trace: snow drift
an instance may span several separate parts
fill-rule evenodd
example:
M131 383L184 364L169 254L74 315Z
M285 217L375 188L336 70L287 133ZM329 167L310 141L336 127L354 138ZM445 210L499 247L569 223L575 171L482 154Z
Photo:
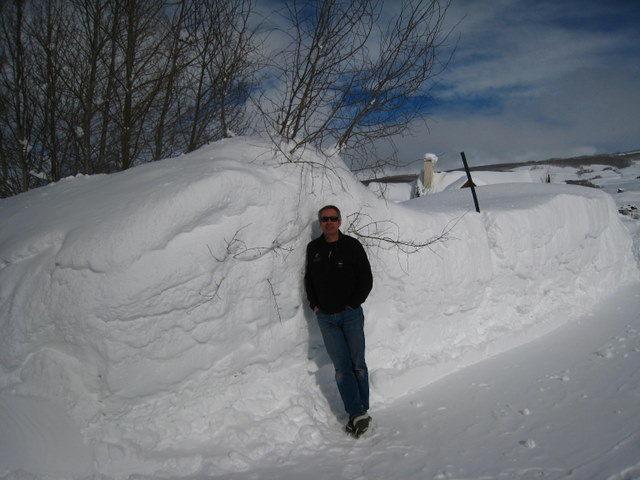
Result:
M302 281L305 244L319 233L314 217L319 207L330 202L343 210L343 231L357 232L368 250L374 273L374 290L364 306L374 409L461 367L557 327L547 319L577 316L623 284L639 277L629 234L620 221L613 200L604 192L575 186L511 183L478 187L482 214L474 212L469 191L453 189L401 204L386 204L351 176L339 159L308 152L292 163L266 143L252 137L221 141L191 154L112 175L78 176L0 202L0 424L3 428L0 462L8 471L74 476L135 474L156 478L205 472L211 476L244 469L268 455L285 455L293 446L311 451L322 441L318 432L342 423L340 402L333 384L333 373L304 295ZM28 453L36 437L42 442L57 442L15 425L15 415L26 418L46 409L59 409L71 445L82 445L71 454L63 449L53 460ZM412 245L429 243L417 251Z

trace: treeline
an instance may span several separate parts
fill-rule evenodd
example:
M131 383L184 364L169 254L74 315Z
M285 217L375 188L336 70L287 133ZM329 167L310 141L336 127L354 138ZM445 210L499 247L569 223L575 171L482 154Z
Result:
M426 116L429 81L440 69L435 56L444 39L442 24L448 5L437 0L390 2L375 0L285 0L260 4L252 0L5 0L0 3L0 197L7 197L70 175L108 173L195 150L208 142L237 134L268 134L290 154L307 145L336 148L350 153L354 161L377 141L402 133L412 120Z

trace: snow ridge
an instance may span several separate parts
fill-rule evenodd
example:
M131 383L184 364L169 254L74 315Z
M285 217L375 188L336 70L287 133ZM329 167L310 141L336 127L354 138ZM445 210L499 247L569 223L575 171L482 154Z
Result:
M0 219L5 226L0 234L0 402L9 416L18 396L62 405L71 425L78 425L87 448L76 461L68 461L68 475L112 477L137 474L144 478L167 478L204 472L212 476L248 470L265 458L286 458L294 446L301 455L333 442L343 420L329 363L302 288L304 246L319 232L314 220L316 210L326 202L341 206L347 231L375 226L417 242L448 232L445 239L410 255L385 241L365 240L374 270L374 289L365 309L373 403L381 407L451 372L558 327L558 319L574 319L615 289L639 278L630 236L608 194L583 187L536 184L485 185L478 188L483 213L470 212L468 191L450 190L401 204L387 204L349 175L340 160L306 151L301 163L288 162L268 144L252 138L237 138L216 143L191 154L108 176L76 177L0 202ZM0 456L7 469L47 474L47 464L34 467L28 458Z

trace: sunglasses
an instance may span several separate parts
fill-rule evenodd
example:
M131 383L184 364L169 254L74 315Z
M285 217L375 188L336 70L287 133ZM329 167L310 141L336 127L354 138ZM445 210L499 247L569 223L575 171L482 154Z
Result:
M325 223L330 221L332 222L336 222L340 221L340 217L336 216L322 216L324 217L320 217L320 222L321 222Z

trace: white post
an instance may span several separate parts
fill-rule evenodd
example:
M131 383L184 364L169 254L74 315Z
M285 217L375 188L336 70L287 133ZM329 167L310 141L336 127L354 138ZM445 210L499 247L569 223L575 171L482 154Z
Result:
M438 159L436 155L427 153L424 157L423 172L423 184L425 189L430 189L433 187L434 167Z

